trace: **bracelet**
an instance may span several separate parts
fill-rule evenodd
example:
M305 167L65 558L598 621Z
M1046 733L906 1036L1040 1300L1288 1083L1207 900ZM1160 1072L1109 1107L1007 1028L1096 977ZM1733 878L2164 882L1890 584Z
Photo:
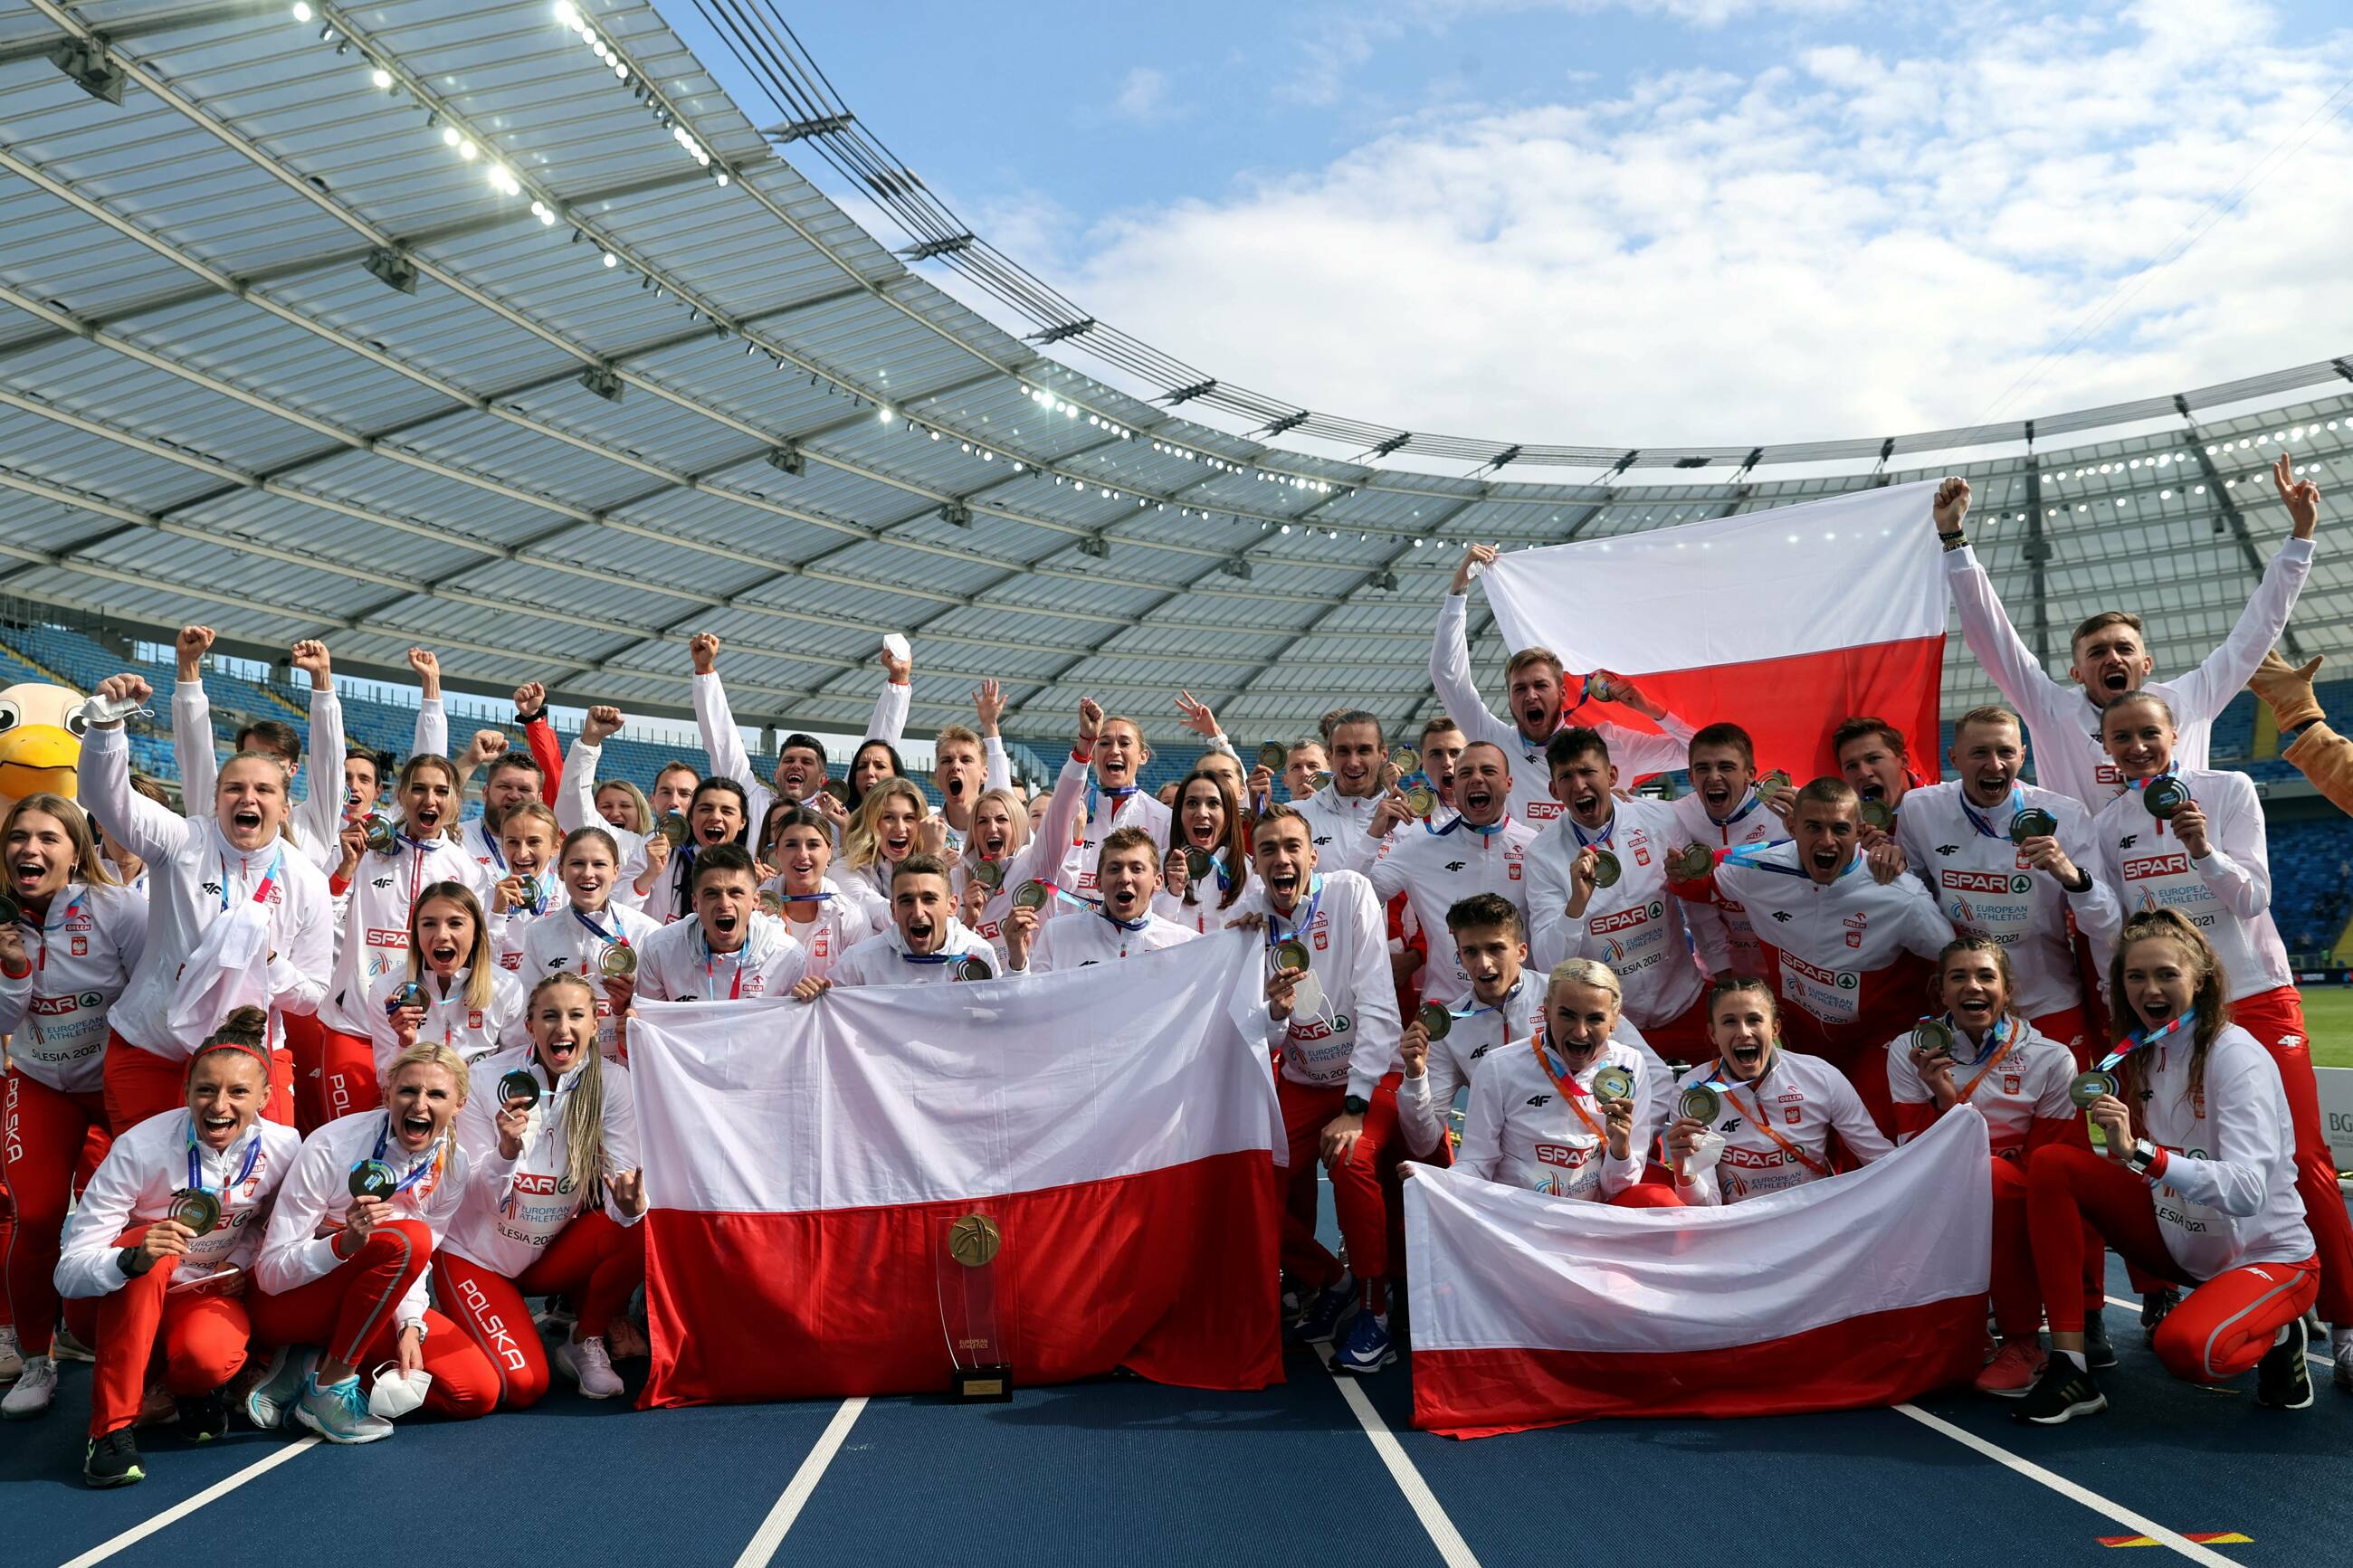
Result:
M1969 542L1965 532L1957 531L1947 533L1940 531L1938 536L1942 543L1943 550L1947 552L1965 548L1968 545Z
M26 960L24 967L21 971L9 968L4 964L0 964L0 975L11 980L22 980L31 975L34 972L34 967L30 961Z

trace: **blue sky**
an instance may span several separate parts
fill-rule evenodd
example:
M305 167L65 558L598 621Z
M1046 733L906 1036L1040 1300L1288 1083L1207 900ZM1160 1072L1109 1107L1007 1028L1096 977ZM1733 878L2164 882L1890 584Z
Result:
M2353 114L2313 115L2353 74L2353 14L2320 0L2146 0L2126 5L1869 5L1845 0L1358 0L1358 4L965 6L910 0L782 9L859 116L977 229L1091 310L1218 374L1324 409L1429 429L1538 440L1775 440L2008 418L2207 383L2353 350L2353 293L2340 285L2353 234ZM772 117L686 0L656 3L759 123ZM2258 174L2263 181L2218 217L2211 209Z

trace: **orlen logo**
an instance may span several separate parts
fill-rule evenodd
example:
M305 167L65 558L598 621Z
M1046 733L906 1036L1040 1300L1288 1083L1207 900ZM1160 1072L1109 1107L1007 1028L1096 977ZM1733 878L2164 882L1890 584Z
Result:
M2126 880L2143 880L2168 875L2187 875L2190 870L2189 859L2186 853L2177 851L2126 859L2123 863L2122 872Z
M1655 900L1645 906L1634 906L1596 918L1589 923L1593 935L1602 936L1640 925L1651 921L1662 919L1663 915L1663 904Z
M2000 894L2010 890L2010 877L2007 872L1946 868L1940 872L1941 885L1948 889L1965 893Z

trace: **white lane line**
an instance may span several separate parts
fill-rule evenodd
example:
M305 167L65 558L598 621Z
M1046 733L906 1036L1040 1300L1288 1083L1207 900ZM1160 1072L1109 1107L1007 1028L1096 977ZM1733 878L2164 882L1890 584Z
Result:
M2209 1568L2237 1568L2232 1560L2052 1471L1907 1403L1894 1407L1900 1413L2079 1504L2127 1527L2131 1531Z
M1449 1568L1481 1568L1478 1561L1398 1441L1352 1375L1332 1369L1332 1348L1327 1344L1314 1347L1344 1398Z
M67 1562L61 1568L88 1568L111 1557L318 1445L322 1440L313 1434L290 1443L179 1503Z
M2332 1355L2312 1352L2308 1348L2307 1358L2311 1363L2330 1370L2333 1375L2335 1363ZM2137 1312L2140 1309L2139 1302L2105 1295L2104 1300L2109 1304Z
M869 1402L865 1396L858 1396L844 1400L746 1547L735 1561L735 1568L763 1568L770 1563L850 1429Z

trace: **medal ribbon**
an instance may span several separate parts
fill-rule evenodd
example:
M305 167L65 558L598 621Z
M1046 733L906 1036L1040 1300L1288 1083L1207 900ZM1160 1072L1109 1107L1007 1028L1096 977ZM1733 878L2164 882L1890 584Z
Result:
M509 868L501 845L488 825L487 816L477 819L478 828L486 847L490 850L491 858L501 875L496 879L502 879Z
M1460 829L1465 829L1482 838L1489 837L1502 831L1511 820L1508 814L1492 825L1483 826L1470 823L1466 817L1459 815L1443 827L1433 827L1425 819L1424 827L1433 836L1443 836Z
M1761 858L1764 853L1792 842L1786 839L1766 843L1737 846L1726 848L1718 863L1728 863L1772 873L1810 879L1810 874L1803 866L1785 866ZM1852 874L1865 866L1865 858L1859 851L1839 874L1841 879Z
M1741 821L1761 804L1761 798L1752 784L1741 803L1729 816L1720 819L1706 812L1704 805L1701 808L1707 820L1721 830L1727 829Z
M1552 1057L1540 1038L1532 1035L1530 1043L1540 1067L1589 1131L1607 1143L1606 1123L1598 1126L1584 1106L1584 1101L1593 1096L1567 1071L1564 1057L1561 1071L1554 1070Z
M1965 816L1978 834L1985 837L1999 840L2007 840L2010 836L2007 830L1997 833L1988 818L1979 815L1964 795L1957 795L1957 798ZM2014 787L2004 802L2011 807L2010 815L2014 817L2020 808L2017 792ZM2000 810L1999 806L1990 809Z
M1305 906L1295 913L1287 932L1278 936L1276 930L1277 916L1272 909L1270 897L1265 940L1269 951L1284 940L1295 939L1312 928L1325 884L1321 873L1311 875L1310 897Z
M438 1184L448 1152L448 1140L444 1137L436 1139L431 1158L418 1161L396 1184L389 1196L396 1196L429 1175L423 1189L417 1195L416 1201L421 1204ZM393 1116L388 1110L375 1147L373 1158L382 1163L392 1136Z
M1817 1176L1828 1176L1831 1173L1826 1163L1815 1160L1801 1148L1784 1137L1761 1113L1761 1078L1757 1084L1751 1087L1752 1103L1747 1118L1751 1125L1760 1131L1780 1149ZM1729 1082L1720 1082L1722 1096L1737 1110L1739 1105Z
M282 848L274 855L269 869L254 890L252 900L257 903L266 902L282 867ZM228 890L229 880L224 856L219 860L221 910L225 912L231 907Z
M223 1200L224 1211L230 1190L242 1184L251 1176L261 1150L261 1140L258 1125L248 1128L246 1138L248 1145L243 1162L236 1176L217 1189L208 1187L202 1179L199 1144L196 1137L195 1117L192 1110L186 1132L186 1154L189 1187L201 1192L217 1192Z
M1614 808L1609 825L1596 837L1588 837L1581 826L1564 811L1564 817L1567 821L1581 847L1610 847L1616 825Z
M607 931L600 921L579 909L575 903L571 911L575 919L609 947L628 948L630 944L625 934Z
M1988 1060L1958 1092L1958 1102L1969 1103L1976 1089L2009 1054L2015 1043L2010 1017L2006 1015L1997 1019L1990 1034L1990 1040L1995 1048ZM1955 1026L1956 1038L1961 1037L1960 1031ZM1950 1025L1949 1013L1945 1019Z
M2161 1043L2188 1026L2194 1015L2183 1013L2158 1030L2135 1030L2126 1042L2102 1058L2095 1065L2095 1070L2111 1073L2120 1062L2135 1052L2149 1045Z
M733 984L727 1001L741 1000L743 971L749 946L749 936L747 932L745 943L730 955L734 959ZM705 952L704 963L706 1000L715 1001L720 999L714 994L716 953L706 935L702 937Z

